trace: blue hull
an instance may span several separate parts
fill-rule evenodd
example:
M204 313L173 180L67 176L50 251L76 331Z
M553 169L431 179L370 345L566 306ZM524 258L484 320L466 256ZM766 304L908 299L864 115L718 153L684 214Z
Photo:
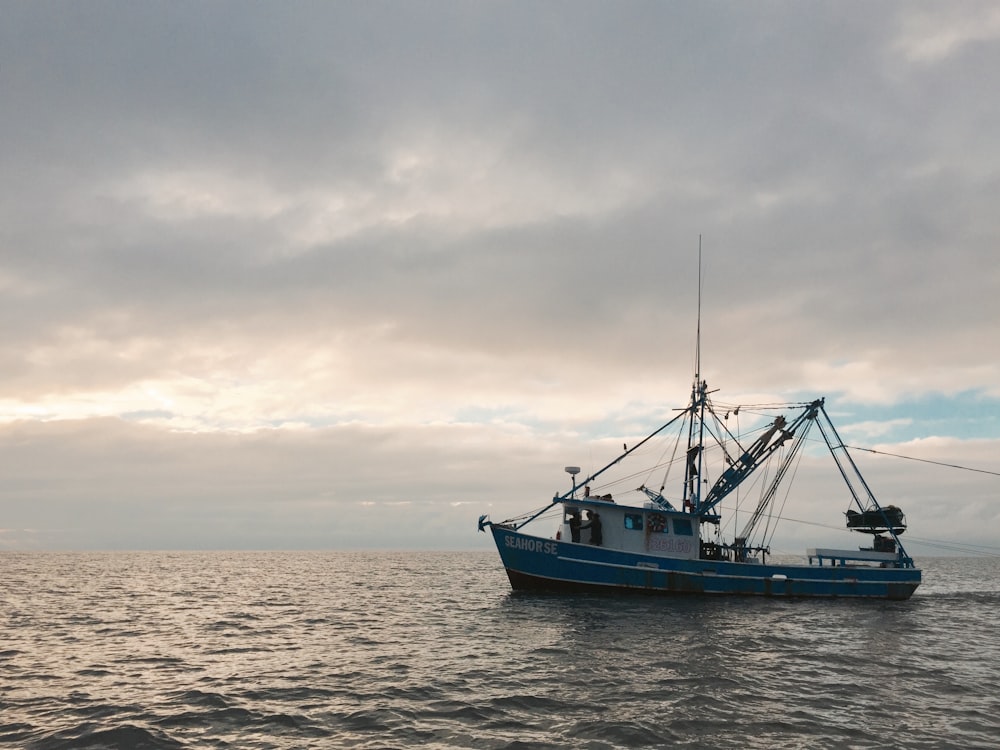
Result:
M516 590L609 591L621 590L669 594L700 594L827 598L842 597L904 600L909 598L921 582L921 572L914 568L849 566L781 565L670 558L624 552L600 547L548 539L522 534L500 525L491 525L492 533L512 587Z

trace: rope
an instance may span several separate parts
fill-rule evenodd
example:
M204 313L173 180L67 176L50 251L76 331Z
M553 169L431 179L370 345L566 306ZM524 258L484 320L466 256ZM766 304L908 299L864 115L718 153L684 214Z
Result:
M901 455L873 449L854 446L843 446L846 448L868 452L874 454L878 454L931 464L968 471L987 474L996 476L1000 476L1000 472L963 466L959 465Z

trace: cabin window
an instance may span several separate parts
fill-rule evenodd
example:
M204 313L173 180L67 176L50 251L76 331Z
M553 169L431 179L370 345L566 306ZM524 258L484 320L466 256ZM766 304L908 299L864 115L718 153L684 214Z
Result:
M641 514L630 514L626 513L624 516L624 526L626 530L643 530L643 518Z
M674 529L674 534L681 535L693 536L692 525L690 519L673 519Z

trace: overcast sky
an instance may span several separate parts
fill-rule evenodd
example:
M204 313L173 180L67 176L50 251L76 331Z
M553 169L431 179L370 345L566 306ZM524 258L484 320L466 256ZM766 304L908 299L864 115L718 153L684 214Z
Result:
M566 464L595 468L685 404L694 368L699 235L703 246L702 375L727 403L798 400L823 396L847 444L1000 472L1000 7L994 2L289 2L0 2L0 549L488 548L474 523L481 512L498 520L542 505L567 485ZM861 453L858 460L881 501L904 507L913 538L1000 546L1000 477ZM835 487L809 493L810 519L838 527L848 504ZM836 533L812 526L780 538L782 550L843 541ZM936 554L913 542L911 554Z

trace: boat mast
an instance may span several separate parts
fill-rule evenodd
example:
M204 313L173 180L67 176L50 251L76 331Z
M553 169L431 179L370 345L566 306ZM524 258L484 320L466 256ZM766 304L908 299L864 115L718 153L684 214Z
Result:
M684 495L684 507L694 514L701 510L701 485L704 431L705 385L700 376L700 330L702 299L702 236L699 235L698 270L697 310L695 365L695 374L690 405L691 421L689 427Z

